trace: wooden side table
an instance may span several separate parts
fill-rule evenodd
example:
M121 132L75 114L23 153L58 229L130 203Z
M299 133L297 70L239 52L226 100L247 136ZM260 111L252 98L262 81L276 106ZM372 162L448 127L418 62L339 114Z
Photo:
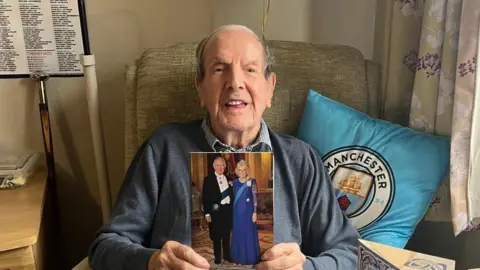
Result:
M40 169L36 173L29 178L24 186L20 188L8 190L0 190L0 269L48 269L45 265L46 243L45 227L47 227L44 208L46 203L47 193L47 174L45 170Z

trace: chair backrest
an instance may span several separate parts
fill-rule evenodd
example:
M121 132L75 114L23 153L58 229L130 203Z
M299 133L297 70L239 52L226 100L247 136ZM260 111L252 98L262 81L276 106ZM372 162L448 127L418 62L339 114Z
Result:
M272 107L264 113L264 118L268 125L275 130L294 135L302 114L307 91L313 89L327 96L363 112L368 112L368 86L378 88L378 74L366 75L366 63L361 52L351 47L338 45L330 45L291 41L268 41L267 43L275 59L273 70L277 75L277 84L275 89ZM170 122L182 122L203 117L205 113L199 106L199 101L194 85L196 65L195 52L197 43L171 43L160 47L147 49L138 60L127 67L126 118L126 147L125 165L127 166L138 147L152 132L157 126ZM375 66L369 61L370 67ZM376 67L372 70L379 71Z

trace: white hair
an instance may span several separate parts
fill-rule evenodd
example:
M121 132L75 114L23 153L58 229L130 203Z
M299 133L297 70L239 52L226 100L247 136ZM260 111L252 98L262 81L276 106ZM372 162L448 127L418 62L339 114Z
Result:
M206 49L211 42L223 31L235 29L240 29L245 30L253 35L261 44L264 50L264 75L268 78L271 73L271 67L274 63L274 59L269 50L269 49L264 40L259 37L254 31L247 27L243 25L234 24L230 24L219 27L212 32L199 43L196 50L196 59L197 63L196 74L197 80L201 81L204 77L205 73L204 68L204 63L205 53Z
M226 165L226 161L224 157L220 156L216 157L213 161L213 166L215 166L215 162L217 162L217 160L222 160L225 165Z

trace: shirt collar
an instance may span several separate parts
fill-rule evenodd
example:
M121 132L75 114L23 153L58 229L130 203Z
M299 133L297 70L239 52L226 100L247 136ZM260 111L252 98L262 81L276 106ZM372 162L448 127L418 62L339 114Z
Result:
M259 134L253 144L251 144L244 148L240 149L236 149L230 146L223 143L214 135L212 131L209 116L208 118L208 114L203 120L202 124L202 128L205 134L206 139L210 147L217 152L253 152L255 148L261 144L266 144L269 148L271 152L271 148L272 150L271 142L267 126L264 120L261 118L261 122Z

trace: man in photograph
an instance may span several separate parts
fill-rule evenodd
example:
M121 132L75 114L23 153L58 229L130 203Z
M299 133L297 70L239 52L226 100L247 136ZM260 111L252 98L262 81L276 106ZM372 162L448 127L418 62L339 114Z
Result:
M233 190L229 180L225 175L226 163L225 159L220 156L215 158L213 164L214 172L210 174L204 179L203 186L202 198L205 217L209 225L210 238L213 242L213 246L215 259L215 264L220 264L222 261L222 250L223 252L223 260L231 263L230 250L230 235L232 227L232 218Z

